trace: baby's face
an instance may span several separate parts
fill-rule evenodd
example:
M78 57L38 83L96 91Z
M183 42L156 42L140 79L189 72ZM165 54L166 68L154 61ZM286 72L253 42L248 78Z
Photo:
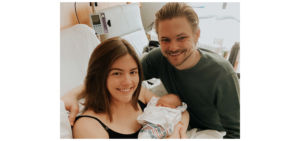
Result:
M171 95L164 95L166 96L162 96L158 101L156 105L156 106L167 107L172 108L176 108L176 107L181 105L181 101L180 100L177 96Z
M165 100L159 100L156 105L156 106L167 107L171 108L175 108L178 107L173 104L165 102Z

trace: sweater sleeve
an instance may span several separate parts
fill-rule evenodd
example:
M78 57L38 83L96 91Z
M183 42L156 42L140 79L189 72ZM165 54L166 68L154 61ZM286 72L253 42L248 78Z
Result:
M223 138L240 138L240 112L239 91L239 84L238 79L235 73L231 73L224 76L219 79L217 83L216 90L216 105L222 125L226 132L226 136Z

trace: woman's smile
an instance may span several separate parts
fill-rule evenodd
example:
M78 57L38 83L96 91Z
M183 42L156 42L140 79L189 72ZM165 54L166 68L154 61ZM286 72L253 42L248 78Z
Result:
M129 87L131 88L117 88L117 90L123 93L126 93L132 91L134 87Z

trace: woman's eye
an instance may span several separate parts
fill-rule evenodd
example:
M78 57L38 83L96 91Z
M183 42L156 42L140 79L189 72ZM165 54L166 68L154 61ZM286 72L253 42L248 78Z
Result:
M121 75L121 73L119 72L113 72L112 75L117 76Z
M137 71L133 71L129 73L132 74L134 75L138 73Z

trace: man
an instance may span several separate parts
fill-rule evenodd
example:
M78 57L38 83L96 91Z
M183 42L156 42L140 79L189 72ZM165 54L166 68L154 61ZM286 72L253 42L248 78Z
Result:
M160 78L168 92L171 93L177 94L183 102L187 103L190 117L189 127L204 130L208 129L220 131L226 131L226 135L224 138L240 138L240 115L239 92L239 85L237 77L230 63L220 56L209 51L196 48L196 44L200 35L199 23L198 16L191 7L183 3L166 3L156 14L155 26L160 44L160 48L153 50L141 60L145 79ZM71 110L76 107L69 104L64 100L67 109ZM81 88L77 89L70 93L79 93ZM77 112L71 112L72 116Z
M168 92L176 94L180 97L183 102L187 103L190 116L190 128L206 129L210 129L227 132L225 138L239 138L240 124L239 85L237 76L229 62L218 55L209 51L196 48L196 44L200 35L199 23L198 16L191 7L183 3L168 3L156 13L155 25L160 45L160 50L159 48L152 51L142 59L142 65L145 79L156 78L160 78Z

